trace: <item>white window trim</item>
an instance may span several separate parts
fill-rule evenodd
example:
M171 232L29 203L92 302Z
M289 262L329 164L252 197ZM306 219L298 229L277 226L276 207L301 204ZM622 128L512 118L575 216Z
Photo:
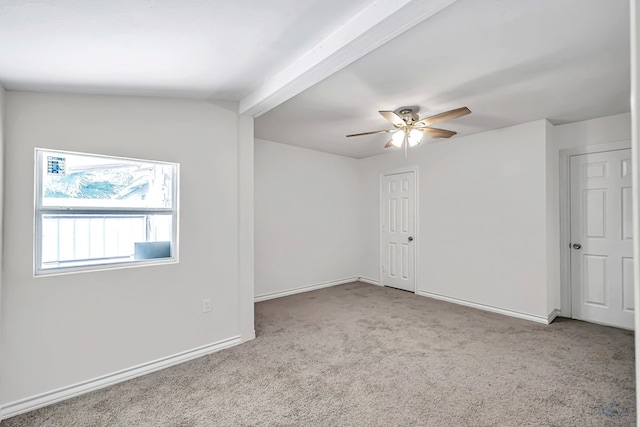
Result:
M124 157L41 148L35 148L34 153L35 160L34 175L34 245L33 264L34 277L39 277L82 272L111 270L116 269L140 267L179 263L178 229L179 219L179 163ZM49 152L73 155L82 155L128 161L138 161L146 163L174 166L172 181L172 208L128 208L106 207L102 208L84 207L62 207L42 206L42 196L43 160L45 152ZM93 263L88 265L42 268L42 219L44 215L51 214L85 214L126 215L139 214L163 214L172 216L172 238L171 257L145 260L133 260L114 262Z

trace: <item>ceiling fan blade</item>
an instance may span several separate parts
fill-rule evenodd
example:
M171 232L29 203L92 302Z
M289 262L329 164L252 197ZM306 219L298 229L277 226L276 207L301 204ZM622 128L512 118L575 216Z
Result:
M350 137L368 135L374 134L389 133L394 132L398 129L395 129L391 130L383 130L367 132L354 134L346 135L346 137Z
M460 108L441 113L421 120L414 125L419 127L423 126L427 126L445 121L450 120L464 116L469 114L472 112L466 107L462 107Z
M390 122L395 126L399 127L404 126L406 125L405 121L393 111L379 111L379 112L384 118Z
M385 148L389 148L393 147L393 141L391 140L390 139L384 147Z
M457 132L452 131L434 128L421 128L418 130L420 130L425 134L431 136L435 138L449 138L457 134L455 133Z

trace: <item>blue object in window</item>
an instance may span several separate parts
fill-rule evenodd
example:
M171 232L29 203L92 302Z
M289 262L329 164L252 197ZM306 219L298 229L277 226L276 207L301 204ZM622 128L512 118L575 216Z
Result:
M167 258L171 257L171 241L163 241L161 242L138 242L134 243L134 259L137 260L153 259L162 258Z

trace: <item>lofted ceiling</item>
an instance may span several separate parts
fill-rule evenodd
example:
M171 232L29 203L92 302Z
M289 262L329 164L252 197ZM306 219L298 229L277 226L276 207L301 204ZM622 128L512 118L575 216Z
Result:
M0 81L6 89L187 97L235 100L244 98L262 83L344 24L372 0L270 0L266 1L232 0L0 0Z
M239 112L255 116L255 137L357 158L380 154L388 137L379 135L345 139L346 134L390 128L377 111L412 106L423 117L466 105L473 114L437 125L466 135L538 119L548 119L555 125L625 112L630 110L629 0L407 0L185 0L180 2L157 0L0 0L0 84L10 90L21 90L128 95L168 96L239 101Z

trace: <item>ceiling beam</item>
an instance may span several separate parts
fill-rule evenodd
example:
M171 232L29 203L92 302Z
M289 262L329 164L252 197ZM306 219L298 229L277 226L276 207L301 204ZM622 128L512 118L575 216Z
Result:
M385 43L449 6L457 0L375 0L345 24L268 80L241 101L239 109L240 114L258 117L343 68Z

